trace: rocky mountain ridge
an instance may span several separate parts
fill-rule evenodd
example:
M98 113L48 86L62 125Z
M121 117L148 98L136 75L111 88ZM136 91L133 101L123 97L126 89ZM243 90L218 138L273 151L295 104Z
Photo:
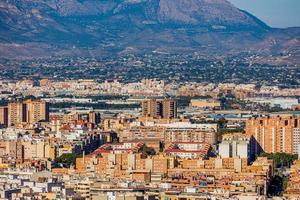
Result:
M65 55L70 56L95 56L103 54L157 52L173 53L200 52L205 54L224 53L234 53L244 51L252 51L266 53L299 52L299 28L286 30L273 29L252 15L235 7L226 0L2 0L0 4L0 57L32 57Z

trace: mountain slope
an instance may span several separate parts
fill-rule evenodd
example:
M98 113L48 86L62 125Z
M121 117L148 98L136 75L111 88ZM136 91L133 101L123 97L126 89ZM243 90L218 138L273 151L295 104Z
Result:
M281 47L275 48L273 42L267 42L278 37L281 42L293 40L293 49L296 44L294 34L284 38L277 30L277 35L273 35L273 30L261 21L247 12L239 10L226 0L21 0L2 0L0 4L0 50L1 56L35 56L38 51L38 56L60 54L74 55L79 54L87 55L94 54L124 52L124 50L133 49L141 52L146 51L161 50L169 52L181 53L185 51L202 51L209 54L217 51L219 53L250 50L274 51L282 51Z

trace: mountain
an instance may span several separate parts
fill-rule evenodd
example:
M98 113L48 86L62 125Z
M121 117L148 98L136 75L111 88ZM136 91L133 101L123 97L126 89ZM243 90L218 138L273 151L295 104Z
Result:
M299 50L299 29L285 30L271 28L254 16L235 7L226 0L1 0L0 5L0 57L7 57L59 56L66 55L99 56L103 54L109 54L139 52L164 52L168 53L199 52L206 54L220 53L221 54L245 51L252 51L264 53L279 53L289 51L295 52Z

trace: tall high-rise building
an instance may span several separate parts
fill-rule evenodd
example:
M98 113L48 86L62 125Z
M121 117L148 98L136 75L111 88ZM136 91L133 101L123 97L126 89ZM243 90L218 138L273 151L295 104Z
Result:
M25 122L26 122L26 106L23 102L19 101L15 102L10 102L8 105L8 126L17 126L22 123Z
M293 154L298 154L300 146L300 117L288 116L275 116L271 117L252 118L246 121L246 134L255 138L256 142L254 148L255 152L266 151L264 152L270 153L283 152Z
M176 118L177 116L177 102L174 100L166 99L162 101L162 118L166 118L169 119Z
M177 104L176 100L168 99L148 99L143 101L142 102L142 116L146 117L163 118L167 119L176 118L177 116Z
M95 124L99 124L101 121L100 113L94 112L90 112L88 113L89 117L89 122Z
M8 108L3 106L4 107L0 107L0 127L2 126L7 127L8 125Z
M143 101L142 102L142 116L147 117L156 117L160 115L161 111L160 112L160 107L159 102L156 101L158 100L152 99L148 99Z
M26 122L29 123L36 123L40 121L49 121L49 106L47 102L38 100L32 101L34 100L28 100L25 102L26 106Z
M14 102L10 102L8 105L8 126L17 126L23 123L30 123L30 124L39 122L40 121L49 121L49 106L47 102L38 100L28 100L24 102L20 101Z

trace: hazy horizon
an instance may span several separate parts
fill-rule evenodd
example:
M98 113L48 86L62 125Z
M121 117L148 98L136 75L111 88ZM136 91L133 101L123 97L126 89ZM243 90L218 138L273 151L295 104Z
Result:
M299 27L300 27L300 0L250 0L252 1L246 0L228 0L239 8L247 11L254 15L263 21L270 26L276 28Z

